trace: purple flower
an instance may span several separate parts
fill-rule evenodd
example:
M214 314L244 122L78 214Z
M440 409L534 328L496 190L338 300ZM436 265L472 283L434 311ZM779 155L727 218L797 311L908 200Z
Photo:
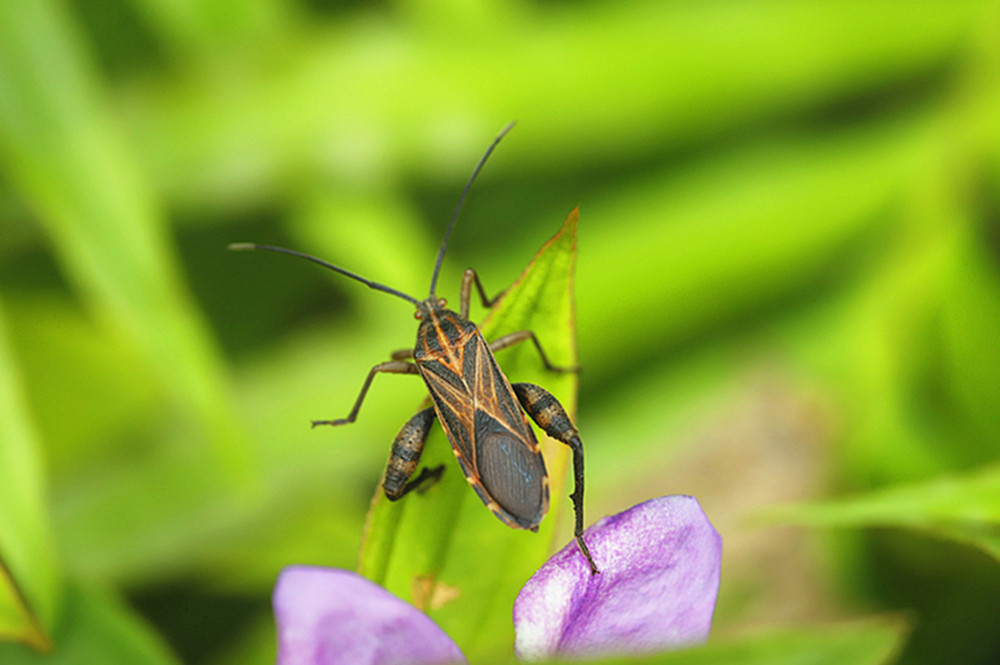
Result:
M515 650L519 658L586 657L659 651L704 642L708 637L719 583L721 539L693 497L673 496L651 500L611 517L605 518L586 531L586 540L602 572L594 577L574 542L550 559L525 585L514 604ZM295 566L284 569L275 587L274 606L278 629L278 665L399 665L466 662L458 647L428 616L357 574L335 569Z
M283 570L275 586L273 602L277 622L278 646L277 664L282 665L430 665L467 662L458 647L427 615L370 581L352 572L330 568L292 566Z
M616 654L634 654L665 650L704 642L708 638L719 584L722 541L693 496L669 496L647 501L615 516L606 517L587 530L585 536L601 572L594 577L573 542L550 559L524 586L514 604L515 650L519 658L529 661L559 656L588 657Z

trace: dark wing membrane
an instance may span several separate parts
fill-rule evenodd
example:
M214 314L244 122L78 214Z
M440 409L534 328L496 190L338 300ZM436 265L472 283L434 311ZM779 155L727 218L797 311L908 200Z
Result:
M477 409L474 420L478 470L481 482L489 497L522 528L534 528L539 524L544 513L546 488L546 472L542 456L486 412Z

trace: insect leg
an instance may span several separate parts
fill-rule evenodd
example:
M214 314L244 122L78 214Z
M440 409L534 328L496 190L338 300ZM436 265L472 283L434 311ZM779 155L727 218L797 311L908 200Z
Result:
M469 315L472 283L474 283L479 294L483 307L488 309L503 295L504 291L502 291L492 298L488 298L477 274L474 269L470 268L463 273L460 292L460 314L464 319L468 319Z
M410 492L435 481L440 477L444 469L444 464L431 469L425 467L417 477L410 480L419 463L427 436L435 417L434 408L429 408L415 414L401 429L393 443L383 482L383 489L387 497L392 501L396 501Z
M373 379L376 373L414 374L418 374L419 372L416 366L410 363L399 361L387 361L374 366L369 373L364 383L356 402L349 415L345 418L333 420L317 420L312 422L313 427L320 425L339 425L349 423L353 423L356 419L359 410Z
M502 336L491 342L489 347L493 351L497 351L514 345L530 339L537 350L546 369L553 372L562 373L575 373L579 371L579 367L575 366L569 367L561 367L552 365L548 359L537 338L533 331L526 330L522 330Z
M414 348L406 348L392 352L391 357L392 360L408 360L413 358L414 352Z
M571 448L573 455L574 479L574 491L570 496L573 502L575 517L574 534L579 547L589 563L593 575L599 573L597 567L583 538L583 509L584 479L583 448L579 434L562 405L547 391L536 385L528 383L514 383L512 387L525 411L548 435L561 441Z

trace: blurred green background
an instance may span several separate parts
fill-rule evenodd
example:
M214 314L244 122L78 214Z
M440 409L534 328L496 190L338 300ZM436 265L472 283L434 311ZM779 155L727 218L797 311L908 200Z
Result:
M578 421L588 450L588 522L657 495L695 494L725 539L723 581L711 645L721 662L784 662L794 644L816 644L833 662L994 663L1000 661L1000 2L531 2L525 1L64 0L0 1L0 636L37 645L56 644L50 657L20 645L0 646L0 662L268 663L275 657L268 594L279 568L294 562L354 568L363 520L396 430L418 408L420 381L389 377L376 382L358 423L333 434L309 431L308 420L343 416L370 366L409 344L415 330L409 306L301 263L225 252L234 241L281 243L313 253L420 297L461 186L488 142L512 118L519 121L474 188L452 240L438 292L456 301L460 270L474 265L491 291L507 286L571 208L581 206L576 290L581 373ZM844 636L878 634L877 647L839 653L830 645ZM772 640L761 661L748 658L745 641Z

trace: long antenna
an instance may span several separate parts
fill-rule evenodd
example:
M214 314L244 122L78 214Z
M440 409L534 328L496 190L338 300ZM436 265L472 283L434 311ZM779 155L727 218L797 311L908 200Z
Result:
M420 302L415 298L385 285L369 280L349 271L315 257L294 250L273 246L250 243L234 243L227 246L230 251L248 251L263 250L287 254L314 262L329 269L365 284L370 288L397 296L419 306Z
M504 127L485 152L465 186L462 192L457 206L453 214L437 256L430 288L430 298L434 298L437 280L446 250L448 240L453 229L469 189L487 160L498 144L515 125L516 120Z

